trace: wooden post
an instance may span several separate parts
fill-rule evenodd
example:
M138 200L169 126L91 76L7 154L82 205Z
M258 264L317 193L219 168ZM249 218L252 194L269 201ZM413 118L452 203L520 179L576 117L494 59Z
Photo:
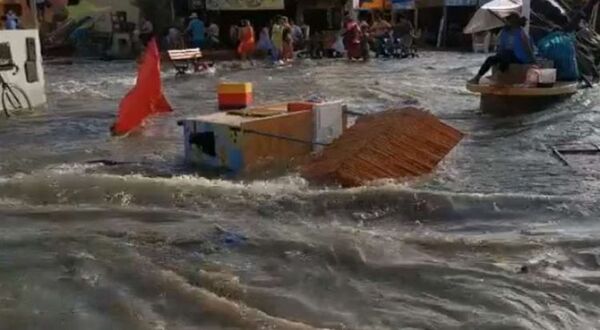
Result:
M416 0L414 6L414 29L417 30L418 30L419 18L419 9L416 4Z
M171 17L173 23L175 22L176 18L174 3L174 1L172 0L170 1L170 5Z
M597 23L599 7L599 4L596 4L592 12L592 16L590 21L590 25L593 29L593 31L597 31Z

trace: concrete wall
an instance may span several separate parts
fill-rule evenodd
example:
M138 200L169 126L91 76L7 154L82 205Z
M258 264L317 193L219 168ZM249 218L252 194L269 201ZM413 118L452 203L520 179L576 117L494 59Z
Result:
M9 42L11 47L12 57L15 65L19 67L18 73L13 76L12 72L0 72L3 78L8 82L20 87L27 95L31 103L32 107L37 108L45 106L46 102L44 71L42 65L42 59L39 35L37 30L2 30L0 33L0 42ZM26 46L26 38L35 38L36 42L37 59L38 81L33 83L27 82L25 70L24 66L27 59Z

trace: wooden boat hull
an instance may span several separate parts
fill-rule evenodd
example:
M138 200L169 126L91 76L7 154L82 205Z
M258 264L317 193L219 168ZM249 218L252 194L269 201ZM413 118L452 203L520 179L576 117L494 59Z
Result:
M467 84L467 90L481 95L480 109L484 112L496 115L514 115L545 110L551 105L569 98L577 92L578 86L576 82L557 82L553 87L541 87L533 88L520 85L503 85L497 84L485 77L480 84Z

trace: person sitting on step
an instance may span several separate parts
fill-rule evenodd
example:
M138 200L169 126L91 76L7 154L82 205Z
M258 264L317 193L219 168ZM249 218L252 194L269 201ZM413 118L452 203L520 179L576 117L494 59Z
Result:
M526 23L526 19L522 18L519 14L513 13L506 18L507 25L502 30L499 37L499 43L496 55L488 57L475 77L468 81L472 84L478 84L480 80L493 66L498 65L499 71L506 72L511 64L533 64L535 60L533 49L530 39L523 27Z

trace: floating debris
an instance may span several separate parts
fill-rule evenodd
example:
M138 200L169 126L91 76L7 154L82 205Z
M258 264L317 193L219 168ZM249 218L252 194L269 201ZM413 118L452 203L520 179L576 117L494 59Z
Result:
M390 110L360 118L354 126L348 130L319 156L310 163L302 168L302 173L305 178L314 183L323 184L337 184L347 187L361 186L373 180L406 178L419 176L432 172L440 161L460 142L464 135L459 131L443 123L437 118L424 110L412 107Z

